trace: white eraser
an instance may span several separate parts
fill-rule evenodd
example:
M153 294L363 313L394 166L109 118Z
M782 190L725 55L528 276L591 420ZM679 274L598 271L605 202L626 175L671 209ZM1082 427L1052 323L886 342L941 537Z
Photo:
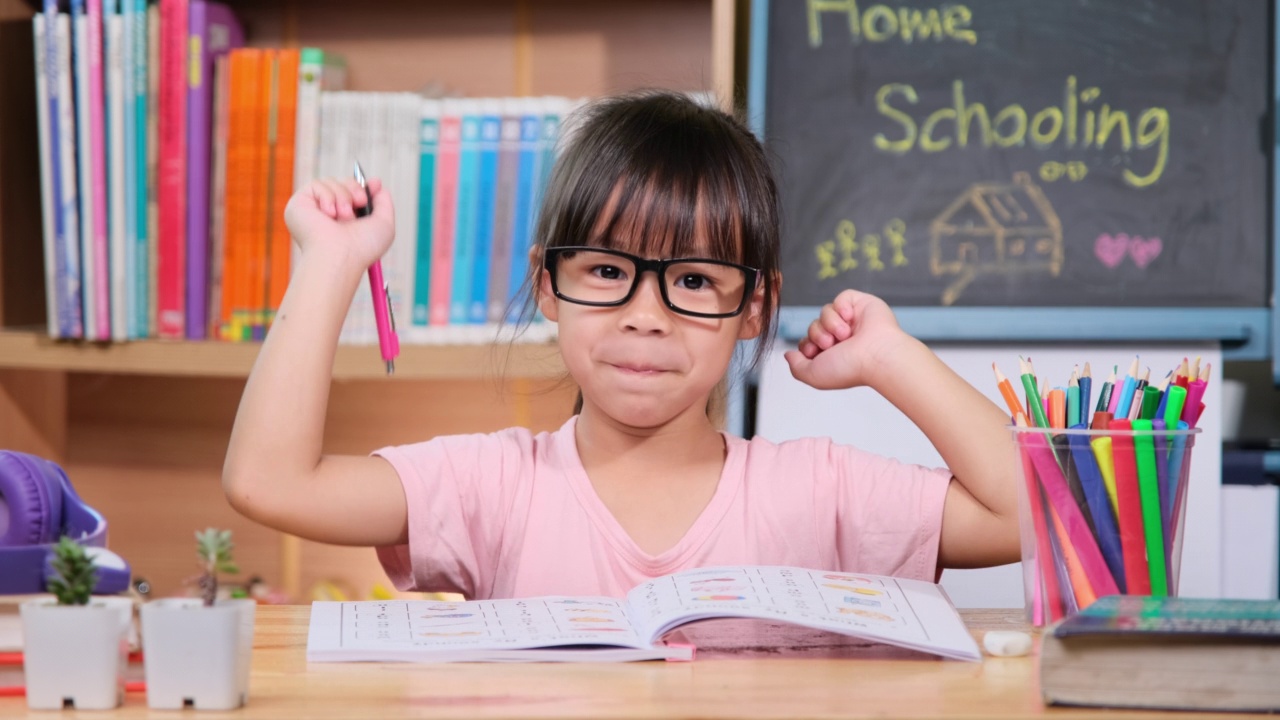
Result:
M1024 656L1030 652L1032 645L1032 639L1027 633L1016 631L989 631L984 634L983 645L987 652L993 656L1010 657Z

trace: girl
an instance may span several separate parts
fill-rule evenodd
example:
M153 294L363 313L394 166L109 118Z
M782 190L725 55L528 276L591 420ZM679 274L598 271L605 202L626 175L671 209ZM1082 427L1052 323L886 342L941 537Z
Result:
M223 486L233 508L264 525L320 542L372 546L400 589L459 592L472 599L559 594L618 596L651 577L699 566L768 563L936 580L940 568L981 566L1016 561L1020 544L1005 415L899 327L887 305L872 296L847 289L824 307L787 361L795 378L819 389L872 386L911 418L937 447L949 471L911 466L817 438L781 443L733 437L716 429L706 410L740 340L769 337L777 305L779 225L775 185L761 144L735 119L674 94L646 93L601 101L585 110L551 176L530 258L529 303L558 326L560 351L581 394L578 412L555 432L535 434L521 427L486 435L447 436L358 457L321 455L328 387L340 326L366 268L389 248L395 223L390 195L372 179L373 213L356 220L364 198L352 181L320 180L295 194L285 219L302 255L244 391L223 470Z

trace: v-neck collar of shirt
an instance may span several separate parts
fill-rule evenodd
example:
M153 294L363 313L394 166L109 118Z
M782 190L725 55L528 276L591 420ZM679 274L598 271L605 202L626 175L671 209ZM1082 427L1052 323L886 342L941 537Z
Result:
M684 565L690 556L700 549L723 518L740 489L743 477L742 466L745 441L727 433L721 432L726 446L726 454L721 474L713 496L680 540L672 547L658 555L651 555L639 547L600 498L586 472L577 449L575 429L578 415L568 420L557 433L557 441L565 461L564 472L569 485L584 510L600 532L619 554L639 569L651 575L662 575Z

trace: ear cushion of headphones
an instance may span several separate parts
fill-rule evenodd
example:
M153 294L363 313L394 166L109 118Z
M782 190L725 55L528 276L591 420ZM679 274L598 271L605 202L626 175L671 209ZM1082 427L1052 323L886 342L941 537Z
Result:
M8 522L0 536L0 547L13 547L57 542L62 525L62 489L57 466L47 460L23 453L0 451L0 495L7 506Z

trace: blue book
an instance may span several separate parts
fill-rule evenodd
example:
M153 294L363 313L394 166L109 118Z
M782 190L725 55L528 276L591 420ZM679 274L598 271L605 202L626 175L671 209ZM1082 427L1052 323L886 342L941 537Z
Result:
M37 46L37 75L43 79L44 102L39 109L42 163L47 191L47 222L51 229L50 246L47 261L52 261L51 286L48 329L51 336L66 338L80 337L83 333L79 284L79 257L77 213L74 170L65 150L74 147L74 142L64 143L64 134L74 133L74 128L63 121L71 116L72 99L70 95L70 24L66 14L58 15L56 0L45 0L43 13L35 18L37 37L43 40Z
M457 189L457 208L455 224L452 284L450 300L449 320L451 324L463 324L468 321L473 269L477 191L479 170L480 118L477 101L464 100L459 102L461 117L461 132Z
M512 309L507 320L516 321L519 312L514 303L528 273L528 253L534 233L537 207L538 181L540 177L541 153L540 143L542 120L537 101L530 99L523 109L520 123L518 153L518 165L516 174L510 257L510 272L507 285L506 306Z
M481 324L487 321L489 276L494 239L493 234L501 123L500 106L498 100L482 100L481 104L478 172L475 210L472 268L471 299L468 311L468 323Z
M417 241L411 324L424 327L429 324L429 311L432 246L432 233L434 222L435 189L436 171L440 129L441 101L434 99L424 99L422 103L419 142L419 181Z
M549 98L546 103L545 112L542 120L539 174L537 180L535 203L535 223L537 213L540 208L545 188L555 161L558 140L564 112L567 108L567 101L563 98Z

